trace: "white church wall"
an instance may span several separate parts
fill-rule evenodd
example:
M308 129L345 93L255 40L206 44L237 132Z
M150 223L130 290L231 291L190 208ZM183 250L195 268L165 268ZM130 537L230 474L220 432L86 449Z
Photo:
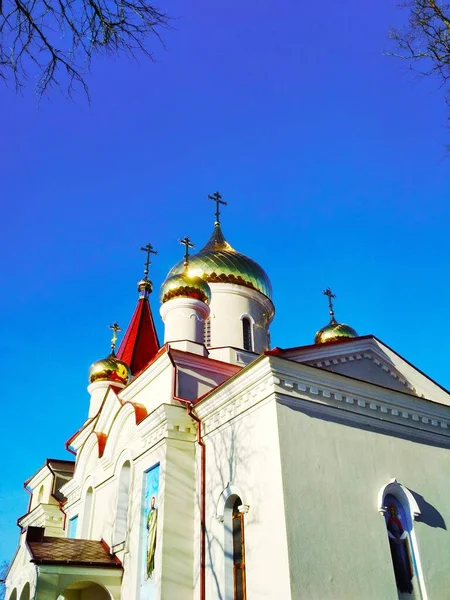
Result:
M407 430L377 432L362 422L344 425L341 419L333 418L333 411L314 413L309 403L287 399L277 406L286 517L288 523L289 554L293 600L308 598L343 600L354 598L397 600L397 593L384 518L377 511L377 498L380 488L394 477L413 493L423 507L421 520L413 523L429 599L444 600L450 587L450 546L447 528L450 518L450 499L446 478L441 475L448 471L448 449L403 438L414 433Z
M221 519L221 495L228 488L239 491L243 503L249 505L248 513L244 516L247 590L248 597L257 600L276 598L287 600L291 599L283 498L276 411L274 401L269 399L235 418L229 418L227 422L206 436L207 495L206 499L207 549L207 597L228 600L233 600L231 565L226 563L226 523ZM197 510L197 530L199 526Z
M268 328L272 318L273 306L270 300L260 293L252 289L233 284L217 283L210 283L212 294L210 306L211 338L211 348L229 346L237 348L243 348L243 331L242 320L243 316L249 316L253 322L252 328L253 350L257 353L261 353L269 347L269 337Z
M36 585L36 566L30 562L30 554L25 545L25 534L21 533L17 552L13 560L6 579L6 600L9 600L15 589L17 596L17 600L20 598L20 594L23 588L29 583L32 594L31 597L33 597Z

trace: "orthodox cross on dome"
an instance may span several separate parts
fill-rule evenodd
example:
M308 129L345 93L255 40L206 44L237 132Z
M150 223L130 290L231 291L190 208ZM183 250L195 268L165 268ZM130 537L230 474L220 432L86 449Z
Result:
M215 212L216 219L215 223L216 225L220 225L220 205L222 205L226 206L227 204L228 203L222 200L222 196L217 190L214 194L210 195L207 196L207 198L215 202L216 202L216 214Z
M328 287L323 291L323 295L327 296L328 298L329 312L331 321L334 321L334 314L333 303L332 299L336 298L336 295L334 294L333 293L329 287Z
M184 266L187 267L189 263L189 249L196 247L191 242L190 238L186 236L183 239L179 240L179 243L185 246L184 262Z
M113 332L113 334L111 340L111 351L113 355L115 352L116 345L117 339L117 333L122 330L121 329L118 324L117 322L116 322L109 326L109 327Z
M149 267L151 263L151 254L155 255L159 253L153 248L153 246L149 243L148 242L146 246L140 248L140 250L146 252L147 256L146 260L144 264L145 268L144 273L144 279L148 279L149 269Z

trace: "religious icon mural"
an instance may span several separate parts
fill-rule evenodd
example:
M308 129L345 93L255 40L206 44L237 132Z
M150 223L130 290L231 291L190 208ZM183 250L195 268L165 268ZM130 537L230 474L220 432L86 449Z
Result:
M159 483L160 465L158 464L144 473L144 491L142 515L141 556L142 554L141 574L140 600L153 600L155 593L155 563L157 544L158 518L158 501Z
M386 512L385 516L392 561L393 565L396 583L399 592L404 593L412 594L413 590L414 564L408 532L410 528L409 522L405 511L402 505L396 497L388 493L385 497Z

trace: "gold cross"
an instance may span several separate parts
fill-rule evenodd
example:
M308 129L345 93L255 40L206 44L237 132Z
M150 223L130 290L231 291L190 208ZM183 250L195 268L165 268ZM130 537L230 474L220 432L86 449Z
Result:
M221 195L217 190L214 194L210 195L207 196L207 198L215 202L216 202L216 224L219 225L220 223L220 206L221 204L225 206L227 205L227 202L223 201Z
M154 250L151 244L149 243L148 242L146 246L139 248L143 251L147 253L147 258L144 264L145 268L144 273L144 279L148 279L149 270L149 266L151 263L151 254L155 255L159 253L155 250Z
M185 246L184 265L186 267L188 266L189 262L189 249L196 247L191 242L190 238L186 236L184 236L186 237L180 240L179 239L179 243Z
M117 337L117 333L122 330L121 329L118 324L117 322L116 322L109 326L109 327L113 332L113 334L111 340L111 350L113 355L116 347Z
M332 298L336 298L336 295L332 293L331 289L328 287L323 291L323 295L328 296L329 312L331 319L334 319L334 314Z

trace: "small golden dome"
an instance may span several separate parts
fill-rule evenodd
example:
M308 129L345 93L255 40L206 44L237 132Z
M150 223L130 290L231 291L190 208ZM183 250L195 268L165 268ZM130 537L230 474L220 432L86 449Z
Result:
M190 298L199 300L209 305L211 298L211 290L207 282L197 276L190 273L190 267L182 273L174 275L165 280L161 287L160 296L160 300L162 304L174 298Z
M114 353L111 353L108 357L95 362L91 366L89 370L89 380L91 384L97 381L107 381L121 383L126 385L129 381L131 377L131 373L129 367L123 362L116 357Z
M333 319L329 324L324 327L317 332L315 336L315 344L317 344L335 341L346 338L358 337L357 331L348 325L340 323Z
M151 293L152 291L152 282L146 277L145 277L138 282L138 291L140 295L147 295Z
M272 293L271 284L268 276L260 265L245 255L235 250L225 239L219 223L216 222L213 233L206 245L197 253L189 257L189 271L191 275L196 275L208 283L230 283L244 286L260 292L271 299ZM183 272L184 264L181 260L169 271L166 282L172 277Z

